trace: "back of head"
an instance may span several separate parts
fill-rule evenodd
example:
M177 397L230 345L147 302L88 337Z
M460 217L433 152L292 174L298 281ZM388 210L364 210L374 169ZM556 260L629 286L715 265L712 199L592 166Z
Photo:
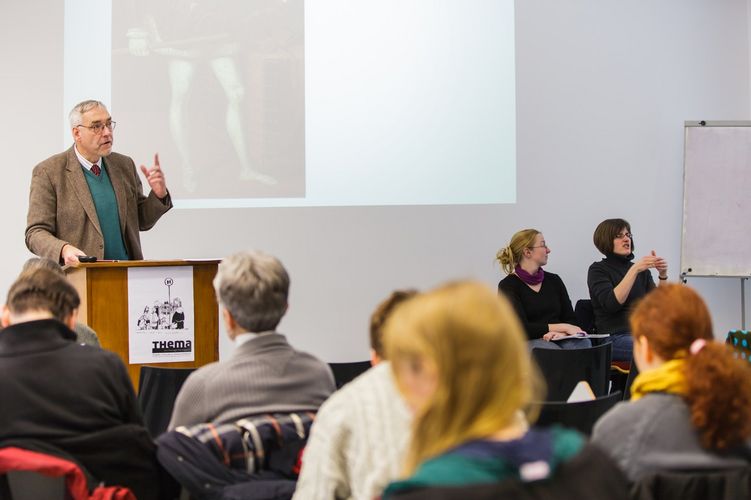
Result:
M41 268L27 271L22 273L11 286L8 293L6 304L11 314L16 316L31 312L49 312L56 320L65 321L80 305L79 296L75 289L64 276L57 272Z
M632 332L635 338L645 336L650 345L661 358L668 360L683 357L687 354L690 344L697 339L713 340L713 331L710 313L701 297L689 286L674 284L667 284L656 288L641 300L631 315Z
M372 314L370 320L370 340L371 348L381 360L386 359L383 346L383 328L388 318L395 309L398 306L417 294L417 290L396 290L387 298L378 305Z
M521 261L525 249L534 246L536 236L541 232L535 229L524 229L515 233L507 246L499 250L496 255L496 259L500 262L502 270L507 274L511 274L515 268Z
M536 375L527 352L525 340L520 324L510 304L503 298L483 284L472 282L457 282L415 297L398 308L387 321L385 328L385 348L401 390L406 392L399 373L403 367L426 361L437 368L437 388L426 405L417 413L413 428L413 439L407 462L407 472L411 472L422 461L470 439L487 437L513 422L519 409L526 408L535 393Z
M664 360L684 359L684 371L686 390L684 399L690 408L692 424L699 430L702 443L708 449L726 449L739 444L751 437L751 373L746 362L736 359L727 345L714 342L711 318L707 306L699 295L688 286L677 284L661 285L648 294L636 307L630 318L634 339L644 336L655 353Z
M238 253L226 258L220 263L217 274L213 282L218 301L226 308L238 325L247 331L258 333L275 329L286 312L290 282L288 273L277 258L258 251L248 251Z
M593 243L600 253L607 256L613 253L614 247L614 241L620 232L625 229L630 233L631 227L628 221L620 218L614 218L602 221L596 228L593 234ZM633 239L631 239L631 251L634 251Z
M55 272L62 276L66 276L62 268L58 263L53 260L46 258L33 257L29 259L24 263L21 273L24 273L34 271L38 269L46 269Z

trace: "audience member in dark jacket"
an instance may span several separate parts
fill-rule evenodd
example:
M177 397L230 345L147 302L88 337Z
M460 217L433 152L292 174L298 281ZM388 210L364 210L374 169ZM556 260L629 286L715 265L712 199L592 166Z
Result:
M0 446L9 443L22 447L26 439L33 448L33 443L44 442L49 452L60 450L62 455L70 455L99 481L109 484L129 487L139 499L162 498L159 485L160 478L154 445L144 427L133 389L124 365L115 354L101 349L76 343L76 334L72 331L80 301L77 293L64 277L44 268L22 274L11 287L2 317L3 329L0 335Z

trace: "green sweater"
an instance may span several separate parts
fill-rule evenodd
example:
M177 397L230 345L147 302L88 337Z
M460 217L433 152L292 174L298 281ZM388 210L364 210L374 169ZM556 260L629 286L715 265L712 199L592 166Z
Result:
M129 260L122 235L122 229L120 225L117 199L109 176L102 160L103 167L98 177L84 167L84 174L92 196L104 241L104 259L111 260Z

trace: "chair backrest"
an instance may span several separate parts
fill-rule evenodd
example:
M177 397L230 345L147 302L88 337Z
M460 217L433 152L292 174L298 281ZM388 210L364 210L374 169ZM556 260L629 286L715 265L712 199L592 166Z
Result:
M88 478L81 467L71 460L48 454L11 446L0 448L0 500L30 500L47 499L51 500L75 498L115 498L125 500L136 500L133 492L124 487L99 485L90 490Z
M631 387L635 378L639 373L638 367L637 367L635 362L632 361L628 376L626 382L623 394L623 400L625 401L631 399Z
M151 435L155 437L166 431L170 420L176 398L184 382L195 369L191 368L172 368L149 366L142 366L140 371L138 399L143 415L145 425Z
M596 333L595 330L595 318L592 303L590 299L579 299L575 305L574 312L577 319L578 325L581 328L586 332L592 334Z
M532 349L532 355L539 367L547 386L547 392L546 401L566 401L576 385L581 380L587 381L597 397L606 395L608 391L609 374L612 352L612 344L607 343L593 347L578 349Z
M632 500L655 500L679 498L681 500L745 500L751 498L751 467L736 468L723 470L675 471L662 471L642 478L632 485L631 495Z
M540 403L540 415L535 425L542 427L556 424L575 429L586 435L590 435L594 425L599 418L621 400L621 392L615 392L593 400L576 402L548 402Z
M52 477L33 471L8 471L7 478L11 500L66 500L66 491L65 478L62 476L56 477Z
M371 368L371 361L360 361L358 362L336 363L329 363L329 364L334 376L336 387L338 389Z

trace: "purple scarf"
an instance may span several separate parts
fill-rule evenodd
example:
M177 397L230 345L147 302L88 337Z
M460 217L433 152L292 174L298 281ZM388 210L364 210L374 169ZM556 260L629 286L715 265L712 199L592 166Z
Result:
M542 283L544 276L544 272L541 266L536 273L532 274L528 273L518 265L515 268L515 273L522 281L528 285L533 286Z

